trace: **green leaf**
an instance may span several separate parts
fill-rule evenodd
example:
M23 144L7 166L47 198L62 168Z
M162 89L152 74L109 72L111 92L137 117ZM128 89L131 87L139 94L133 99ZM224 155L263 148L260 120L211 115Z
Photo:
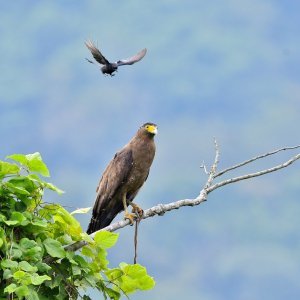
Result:
M15 212L16 211L12 212L11 217L10 217L10 221L17 221L18 223L17 224L21 224L24 223L23 225L27 225L29 223L29 221L27 222L27 224L24 223L24 221L27 221L26 217L24 216L25 215L19 212Z
M27 160L26 155L20 154L13 154L6 157L7 158L13 160L21 164L22 165L27 166Z
M115 290L112 289L105 286L104 285L104 290L110 298L110 299L115 300L119 300L121 296L120 293Z
M19 201L15 203L15 210L21 212L25 212L28 206L26 205L29 204L29 202L32 202L28 199L29 201L24 200L26 199L21 199L24 201L20 202L22 201Z
M4 280L8 279L12 277L12 271L9 269L5 269L3 272L3 278Z
M22 238L20 241L20 246L25 249L29 249L35 247L37 245L36 241L32 240L30 240L27 238Z
M5 259L1 261L1 266L2 268L13 269L17 269L18 265L18 262L10 260L11 259Z
M18 224L19 222L15 220L16 221L7 220L9 221L5 221L3 222L9 226Z
M97 249L97 262L102 269L106 269L109 262L106 258L107 258L107 251L101 247Z
M94 288L95 286L96 288L97 282L97 278L94 276L90 275L86 275L84 278L88 283L90 286Z
M21 298L25 296L29 295L29 290L27 286L25 285L21 285L23 286L19 286L16 290L15 288L15 292L19 298Z
M34 191L35 191L37 187L36 186L32 180L31 180L26 176L17 176L19 177L15 177L9 180L8 181L10 187L14 186L16 189L18 186L19 190L22 190L25 195L26 192L30 194Z
M3 228L0 227L0 240L1 238L0 245L0 249L3 249L1 250L6 251L7 247L7 239L6 234ZM1 213L0 215L0 220L1 218ZM0 222L1 224L1 219Z
M17 271L13 274L13 278L18 279L16 280L20 280L22 279L27 275L26 272L22 271L23 270L19 270Z
M41 285L44 281L51 280L51 277L47 276L49 275L44 275L40 276L36 273L35 273L30 276L31 280L31 283L34 285Z
M7 217L6 219L6 216L0 213L0 222L2 222L6 221ZM0 230L3 230L3 228L0 228Z
M17 248L13 248L11 251L11 258L15 259L19 259L23 254L21 250Z
M4 241L6 238L6 233L3 228L0 227L0 236ZM0 216L1 218L1 213Z
M105 272L105 273L109 280L113 281L121 277L124 273L123 271L118 268L113 268L115 269L111 269Z
M28 195L26 196L30 195L30 191L29 193L23 186L18 186L11 182L6 182L5 186L6 186L9 191L18 195L20 194L23 195Z
M42 262L38 262L36 265L37 269L38 267L39 272L44 273L49 271L50 269L51 271L51 267L47 264Z
M50 175L49 171L46 165L43 161L41 156L39 152L34 152L36 153L26 155L26 157L28 161L28 166L30 171L37 172L46 177L49 177Z
M6 176L6 175L13 174L18 174L20 172L20 168L15 164L10 163L2 161L0 161L0 178L2 178Z
M87 269L89 266L88 262L81 256L80 255L76 255L75 254L74 259L79 266L83 269Z
M29 174L27 177L27 178L36 183L39 185L41 185L45 183L37 174Z
M120 269L125 273L122 277L122 281L120 283L120 287L125 293L129 293L133 292L137 289L144 290L148 290L153 288L155 284L155 283L154 279L147 274L146 268L138 264L131 265L124 263L120 263Z
M70 266L72 267L72 272L74 276L79 275L81 275L81 268L75 265Z
M88 257L94 257L95 255L93 250L88 246L83 246L85 247L82 247L81 251L82 255L84 255Z
M74 256L75 256L74 252L72 252L66 251L66 257L69 261L71 264L78 265L78 263L74 260Z
M32 221L31 223L34 227L35 226L43 228L46 228L48 225L46 221L42 220L34 220L36 221Z
M6 157L20 163L22 165L28 168L29 171L40 173L42 175L46 177L50 177L49 171L46 165L42 160L42 158L39 152L34 152L36 153L26 155L20 154L14 154Z
M63 245L65 245L72 244L74 241L71 236L67 234L63 234L63 235L58 237L57 240Z
M42 256L43 250L40 246L38 246L37 242L33 240L29 240L28 238L22 238L19 244L22 251L22 258L27 261L29 260L34 261L38 261L40 260Z
M35 266L33 266L26 261L23 261L19 262L19 268L24 271L31 273L35 272L39 269Z
M48 182L43 181L40 177L35 174L29 174L27 177L34 182L39 186L42 186L43 188L47 188L56 192L60 195L64 193L64 191L60 189L53 184Z
M45 187L56 192L60 195L64 193L65 193L65 192L57 187L51 183L46 182L45 185Z
M54 221L62 226L61 230L62 230L69 234L74 238L72 239L79 240L80 238L80 234L82 233L82 229L80 223L67 211L62 207L58 205L56 205L56 210L52 212Z
M118 239L119 234L106 231L99 231L101 232L97 232L94 238L95 241L98 246L105 249L109 248L113 246L114 246Z
M64 258L66 255L66 253L60 242L51 238L46 238L43 243L45 247L48 254L53 257L60 258Z
M26 300L41 300L41 298L34 289L30 287L29 289L30 291L29 295L26 297ZM50 299L50 298L51 297L47 298Z
M4 289L4 292L10 294L14 292L17 288L17 285L13 283L11 284Z
M93 238L85 232L82 232L80 235L81 240L85 241L89 244L90 244L91 247L95 248L96 246L96 244Z
M91 207L86 207L88 208L81 208L74 211L70 213L71 215L76 214L83 214L88 213L91 209Z

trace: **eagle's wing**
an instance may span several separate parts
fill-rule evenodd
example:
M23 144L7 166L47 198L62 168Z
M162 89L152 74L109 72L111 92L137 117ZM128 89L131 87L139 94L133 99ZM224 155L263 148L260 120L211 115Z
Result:
M139 61L146 55L147 50L146 48L142 50L135 55L129 58L120 60L116 62L118 66L127 65L131 65Z
M109 62L102 54L99 50L93 43L93 42L89 40L90 41L85 42L86 47L88 48L96 61L101 64L104 65L110 64Z
M100 229L110 224L110 223L119 212L123 210L123 206L122 199L118 199L116 196L120 188L125 184L129 174L132 169L133 163L132 153L131 149L125 147L121 151L117 153L109 164L104 172L97 188L97 194L96 199L93 210L93 216L90 222L87 232L90 233Z

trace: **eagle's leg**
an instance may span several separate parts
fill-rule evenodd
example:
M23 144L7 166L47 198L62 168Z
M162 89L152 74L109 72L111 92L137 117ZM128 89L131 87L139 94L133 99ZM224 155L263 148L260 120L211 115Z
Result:
M132 213L139 214L137 215L141 218L142 217L144 213L143 209L136 204L132 202L130 202L130 204L132 207Z
M122 200L123 204L125 213L124 215L124 219L129 219L129 220L132 226L134 224L134 220L136 216L134 213L129 213L128 211L127 202L126 195L125 193Z

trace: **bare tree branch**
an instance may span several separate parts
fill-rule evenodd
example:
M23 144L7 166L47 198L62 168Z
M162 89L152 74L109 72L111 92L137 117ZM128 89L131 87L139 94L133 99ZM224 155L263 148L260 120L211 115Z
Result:
M236 169L252 162L259 159L264 158L268 156L273 155L279 152L289 150L300 148L300 145L296 145L298 146L288 147L286 147L278 149L274 151L270 152L257 156L245 161L233 166L223 170L219 172L215 175L215 178L220 176L229 171Z
M214 162L209 173L208 179L205 185L204 189L207 189L212 183L216 175L218 163L219 163L219 159L220 153L218 144L216 140L217 139L214 139L215 151L215 157Z
M222 186L240 181L264 175L284 168L290 165L300 158L300 154L296 155L289 160L281 164L271 168L260 171L253 173L248 174L225 180L214 185L207 189L207 191L208 193Z
M253 173L243 175L229 179L213 184L214 179L229 171L239 168L254 161L268 156L273 155L281 151L288 150L296 149L300 147L300 145L292 147L286 147L270 152L260 155L217 173L217 168L219 160L220 154L218 143L214 139L215 147L215 158L210 170L208 174L208 178L204 187L196 198L192 199L186 199L180 200L166 204L159 204L148 209L144 211L142 219L146 219L153 216L158 215L162 215L169 211L185 206L195 206L200 204L207 200L208 194L217 189L223 186L240 181L264 175L269 173L274 172L289 166L299 159L300 159L300 153L294 156L288 160L276 166ZM130 224L130 220L121 220L110 225L98 231L107 231L112 232L122 228ZM81 241L68 246L64 249L71 251L76 251L88 243ZM90 237L94 238L95 234L98 232L91 233Z

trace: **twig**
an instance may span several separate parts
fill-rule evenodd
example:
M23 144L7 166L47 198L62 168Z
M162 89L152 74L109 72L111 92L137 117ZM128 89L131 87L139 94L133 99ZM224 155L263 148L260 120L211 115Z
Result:
M216 175L217 169L217 168L219 161L220 153L218 144L216 140L217 139L214 139L215 151L215 157L214 162L209 173L208 179L204 188L206 190L212 183Z
M300 158L300 154L297 155L293 157L289 160L284 163L271 168L260 171L253 173L248 174L225 180L214 185L207 189L207 191L208 193L220 187L243 180L244 180L260 176L282 169L290 165Z
M200 166L201 170L202 168L204 172L207 176L209 173L209 171L208 173L204 160Z
M229 171L236 169L252 162L259 159L264 158L268 156L273 155L277 153L282 151L291 150L295 149L300 148L300 145L296 145L298 146L288 147L284 147L271 152L268 152L264 154L257 156L245 161L233 166L228 168L221 171L215 175L215 178L220 176Z

